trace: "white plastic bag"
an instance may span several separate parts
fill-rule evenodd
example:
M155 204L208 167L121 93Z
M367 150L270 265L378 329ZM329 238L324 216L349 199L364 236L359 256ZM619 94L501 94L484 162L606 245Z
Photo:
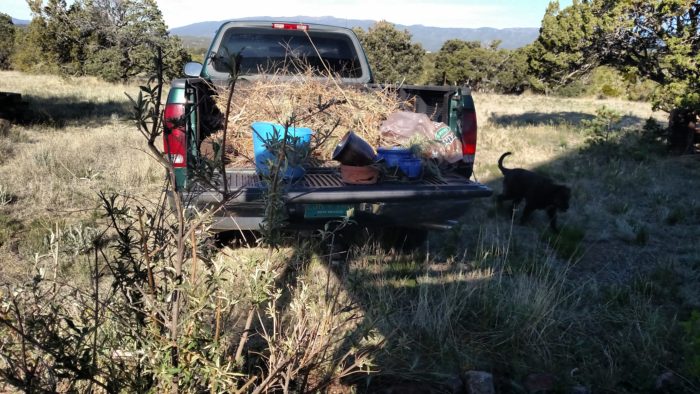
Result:
M419 143L424 157L450 163L454 163L462 159L462 151L461 142L457 135L444 123L431 121L426 114L404 111L391 113L380 127L381 138L384 144L392 146L401 146L408 147L413 144Z

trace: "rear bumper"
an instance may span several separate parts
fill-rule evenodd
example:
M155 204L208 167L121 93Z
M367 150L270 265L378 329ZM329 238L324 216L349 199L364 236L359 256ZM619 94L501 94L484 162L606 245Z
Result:
M448 230L454 226L458 218L465 214L471 201L440 200L430 202L372 203L348 204L347 217L358 225L365 227L391 227L420 228L440 230ZM212 216L211 220L208 224L208 229L212 232L259 230L264 221L264 211L261 205L260 210L242 212L230 207L223 208ZM297 204L286 207L288 219L284 227L290 229L315 229L322 228L329 220L340 219L343 215L320 217L306 217L307 204Z
M286 186L284 198L288 216L288 228L317 227L334 217L339 217L343 214L325 216L309 215L309 210L318 211L319 204L343 212L343 207L347 208L348 215L359 224L369 226L388 226L444 228L450 220L457 219L462 215L472 199L491 196L492 192L488 187L458 176L440 178L428 178L412 182L388 182L372 185L346 185L333 170L323 169L307 174L301 181ZM264 198L266 187L252 170L239 170L228 173L230 189L227 199L222 192L195 188L191 191L181 194L188 210L201 212L211 209L216 209L210 229L214 231L246 230L259 230L264 216Z

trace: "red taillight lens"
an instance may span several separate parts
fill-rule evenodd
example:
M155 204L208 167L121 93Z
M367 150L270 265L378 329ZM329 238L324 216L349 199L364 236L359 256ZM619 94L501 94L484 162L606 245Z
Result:
M167 104L164 113L164 150L168 159L174 167L186 167L186 148L187 146L185 124L185 108L184 104Z
M309 25L305 24L282 23L272 23L272 28L278 29L291 30L297 30L308 31L309 29Z
M461 122L462 142L463 160L468 163L473 163L476 151L477 137L477 121L476 112L474 111L465 110L462 116Z

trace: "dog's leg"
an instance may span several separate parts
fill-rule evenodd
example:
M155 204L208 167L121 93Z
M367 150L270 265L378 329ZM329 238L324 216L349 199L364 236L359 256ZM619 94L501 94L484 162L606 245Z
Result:
M520 223L521 225L525 224L531 214L535 209L532 205L527 203L527 201L521 217Z
M557 225L557 218L556 207L552 206L550 206L546 210L550 220L550 227L552 231L557 232L559 231Z
M515 198L511 195L509 193L507 186L504 184L503 192L500 194L496 196L496 203L498 210L502 209L503 203L505 201L514 199ZM514 205L511 208L511 214L514 209Z
M522 198L515 198L514 200L513 198L513 203L511 209L511 211L516 211L518 206L519 206L522 200Z
M510 193L510 189L507 184L504 181L502 193L497 196L497 202L501 203L502 202L506 200L511 200L515 197Z

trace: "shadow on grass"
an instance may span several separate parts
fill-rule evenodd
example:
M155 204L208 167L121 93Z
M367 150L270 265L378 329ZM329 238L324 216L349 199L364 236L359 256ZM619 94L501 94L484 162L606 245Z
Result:
M538 210L524 227L517 224L508 245L484 245L479 256L480 228L492 225L508 229L512 217L509 209L496 210L493 198L473 202L468 212L455 207L453 214L463 216L462 231L441 236L442 242L430 248L446 248L447 242L460 243L456 254L466 251L458 263L448 260L429 261L424 255L378 250L348 254L323 264L356 307L366 318L362 325L372 325L385 341L375 358L377 373L343 381L344 386L359 393L388 392L463 392L468 369L492 372L498 392L517 392L530 373L545 372L557 377L557 391L583 385L610 392L650 392L659 362L682 369L682 352L673 352L682 343L674 330L676 317L657 310L658 303L673 309L685 303L662 295L650 302L649 290L664 289L668 277L679 278L676 271L659 273L660 280L645 274L674 253L675 245L661 245L652 252L664 257L648 261L646 245L654 242L650 233L645 244L595 234L602 229L589 225L600 212L587 213L588 204L596 204L602 190L608 202L599 206L604 211L612 209L613 202L632 212L643 209L651 183L639 183L639 193L624 193L629 170L659 165L666 159L654 144L643 145L631 130L630 135L577 150L532 169L536 172L554 174L554 181L575 187L571 210L560 215L561 233L548 232L546 214ZM436 214L431 208L449 209L444 201L433 201L413 209L409 219L415 220L419 213ZM615 376L607 376L608 357L619 359L639 358L634 365L609 366ZM352 331L339 350L336 360L366 332ZM645 278L644 286L620 294L615 288L629 289L631 278ZM697 379L674 387L677 392L693 392ZM486 183L497 195L501 189L501 178ZM627 277L627 271L635 273L628 278L606 283L599 277ZM684 222L691 234L697 234L699 222ZM629 149L638 151L650 160L639 160ZM613 219L603 232L614 232L616 223ZM540 242L535 254L527 243ZM593 119L593 115L577 114L579 120ZM297 286L294 272L286 282ZM670 226L655 232L654 237L668 231ZM480 270L496 273L479 277ZM581 265L566 263L585 258ZM629 117L630 121L642 122L641 118ZM614 219L627 219L619 212ZM665 180L654 181L662 188Z
M443 325L442 318L446 320L457 316L446 316L432 321L433 314L440 308L447 308L446 313L459 315L461 319L481 325L476 318L478 305L474 304L467 308L467 298L453 299L467 289L476 289L492 279L484 277L450 276L446 265L425 265L421 253L401 253L376 245L350 249L320 244L314 253L327 275L325 287L329 299L348 297L339 310L340 313L356 312L364 316L355 328L344 337L329 359L333 364L332 371L343 369L353 362L355 356L346 357L352 350L368 347L360 344L378 336L383 344L368 345L377 358L372 358L374 374L361 373L347 376L325 388L323 392L392 393L431 393L462 392L463 386L460 365L465 361L458 348L446 349L444 342L445 329L436 336L430 327ZM296 247L294 255L287 260L284 282L288 284L280 300L280 307L287 308L292 300L292 295L305 280L300 280L309 264L294 264L295 260L308 262L308 256L300 258ZM435 311L429 306L434 302L426 298L428 294L437 296ZM297 389L301 392L310 392L305 380ZM292 242L291 247L296 242L308 242L302 238ZM252 355L265 349L253 349ZM409 349L414 344L422 349ZM448 304L455 300L460 306ZM416 303L421 297L426 302ZM323 282L322 274L317 279Z
M534 168L535 172L556 173L555 182L573 185L575 194L571 211L560 215L562 232L548 233L546 215L540 211L524 226L516 225L510 255L501 262L511 273L520 263L522 267L511 277L504 276L502 288L486 282L472 285L468 279L449 280L430 270L435 266L419 259L368 264L339 279L365 312L381 316L380 332L387 337L387 355L378 359L379 374L366 386L356 381L357 392L393 392L412 385L426 392L449 391L455 377L464 378L464 365L493 372L497 388L505 393L530 373L542 370L555 375L561 390L581 383L618 392L646 392L652 389L656 362L661 359L683 372L682 352L671 354L683 343L677 335L676 315L659 312L658 304L670 308L692 308L692 296L685 299L655 296L650 303L649 289L665 288L665 282L647 274L668 259L685 258L664 240L674 228L670 226L644 233L644 241L621 239L616 233L617 220L626 220L642 229L655 227L653 212L670 208L661 199L683 196L683 191L672 189L673 179L648 179L645 175L672 168L675 172L667 178L690 179L700 168L692 162L675 163L657 141L646 141L633 129L602 145L593 144ZM550 287L542 286L553 278L544 271L549 267L541 261L545 256L533 256L525 248L519 256L516 249L529 240L519 236L532 232L541 234L538 238L558 259L553 261L553 270L567 265L566 260L577 262L587 254L585 263L575 264L561 284L564 294L576 294L584 281L593 280L593 285L581 295L580 305L558 300L549 312L556 316L531 344L517 335L531 322L523 316L536 316L527 299ZM636 364L617 368L615 376L606 376L603 368L586 367L580 377L567 376L567 371L542 362L536 352L543 351L554 365L565 365L569 357L582 358L584 364L603 365L607 356L601 349L608 348L619 358L635 357L641 345L653 357L640 357ZM465 237L478 238L478 228L490 221L501 221L506 227L511 218L507 209L502 212L468 214L460 242L469 242ZM513 293L511 299L496 292L464 303L457 297L448 299L466 309L448 317L450 302L438 302L439 297L459 293L466 297L475 285ZM589 212L587 205L598 203L600 193L609 193L602 207L605 211L617 202L628 208L628 215L612 213L612 222L591 225L590 221L603 212ZM645 278L644 286L629 292L621 305L609 306L608 287L627 286L638 277ZM598 317L592 319L584 313L579 316L584 322L562 330L548 325L567 315L577 316L577 308L593 308ZM424 319L446 319L451 329L442 333L421 329L439 324L423 324ZM700 227L700 222L687 219L684 226L691 232L675 242L688 242ZM699 382L695 378L671 389L676 392L693 392ZM464 344L474 341L474 346L446 347L448 331ZM472 210L494 209L494 200L484 199L473 203ZM638 316L642 329L618 320L620 316ZM697 295L692 278L676 286ZM625 341L618 341L614 335L594 334L596 330L624 333ZM501 178L486 183L497 195L501 189ZM425 303L432 305L432 315L415 313ZM579 347L577 341L589 341L589 335L601 344ZM577 114L578 121L593 119L593 115ZM623 121L644 123L643 119L630 116ZM521 285L529 291L521 294L512 289ZM648 346L647 338L666 338ZM476 261L480 258L472 252L466 259ZM549 353L557 346L563 346L561 353ZM672 272L675 279L684 267ZM540 113L539 121L551 119ZM447 268L456 269L448 263L439 263ZM532 278L522 283L518 277ZM658 196L658 188L667 192ZM385 306L380 301L383 296L387 301ZM634 379L640 375L651 379ZM402 354L401 348L412 349ZM525 115L516 119L532 119Z
M597 117L593 114L578 112L554 112L550 113L538 112L528 112L521 114L505 115L494 114L489 118L489 122L498 126L505 127L536 126L554 126L571 125L577 127L583 126L584 122L593 120ZM642 126L646 120L635 116L626 115L621 117L620 124L623 127L636 126Z
M89 101L74 95L66 96L40 97L29 95L24 95L23 100L26 104L17 119L18 123L25 125L41 125L59 129L69 126L77 125L91 127L100 127L118 120L127 118L131 116L131 106L127 98L122 101L111 100L104 102Z

